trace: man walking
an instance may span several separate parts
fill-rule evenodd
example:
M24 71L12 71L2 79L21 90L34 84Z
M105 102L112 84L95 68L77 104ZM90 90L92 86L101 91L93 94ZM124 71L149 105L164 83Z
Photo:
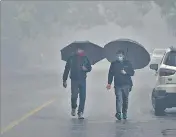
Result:
M78 96L79 94L79 99L78 116L79 119L84 119L83 115L84 111L85 102L86 98L86 75L88 71L89 73L92 69L91 65L88 59L84 54L84 50L83 50L80 48L78 48L77 53L70 57L67 61L64 72L63 77L63 85L66 89L67 85L67 80L69 72L70 72L71 86L71 109L72 107L71 115L74 116L76 115L77 101Z
M124 51L123 50L119 50L117 53L117 60L111 63L108 76L108 83L106 88L109 89L111 89L111 85L114 77L114 84L116 99L116 113L115 117L120 121L123 115L123 119L127 119L128 100L129 92L130 92L133 85L132 81L131 76L133 76L135 72L131 64L125 57Z

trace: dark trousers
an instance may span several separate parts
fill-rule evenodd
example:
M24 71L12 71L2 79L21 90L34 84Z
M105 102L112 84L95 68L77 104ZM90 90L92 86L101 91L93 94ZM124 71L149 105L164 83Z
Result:
M122 86L120 87L115 87L116 102L116 111L117 113L121 113L121 112L125 114L127 113L128 105L128 101L129 93L131 89L131 87L129 86Z
M78 80L74 81L76 80L71 80L71 105L72 109L76 109L77 107L77 99L79 94L79 102L78 113L83 112L84 112L84 109L86 97L86 80Z

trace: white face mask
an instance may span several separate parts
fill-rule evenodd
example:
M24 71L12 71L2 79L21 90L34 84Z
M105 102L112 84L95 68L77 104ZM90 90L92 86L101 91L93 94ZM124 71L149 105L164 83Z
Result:
M118 54L117 59L122 62L124 60L124 56L123 55L119 55Z
M124 58L122 57L118 57L119 62L120 61L123 61Z

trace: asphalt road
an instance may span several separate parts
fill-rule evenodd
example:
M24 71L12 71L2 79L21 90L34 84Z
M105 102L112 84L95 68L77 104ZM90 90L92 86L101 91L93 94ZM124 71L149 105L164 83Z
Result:
M105 89L107 78L107 71L103 70L100 71L96 70L88 75L87 84L87 99L85 113L85 120L79 120L70 116L70 86L66 89L62 88L61 77L57 74L48 74L21 76L16 76L9 78L2 78L1 83L1 137L75 137L150 137L176 137L176 109L167 110L167 115L162 117L156 117L153 112L150 99L152 88L154 84L154 73L150 72L146 69L142 71L137 71L134 80L134 85L133 90L130 94L128 121L117 121L114 116L115 112L115 98L113 90L108 91Z

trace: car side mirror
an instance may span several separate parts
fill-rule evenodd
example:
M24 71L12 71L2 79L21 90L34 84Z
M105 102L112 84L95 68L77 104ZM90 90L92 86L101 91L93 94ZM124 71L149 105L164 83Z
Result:
M158 69L158 64L150 64L150 69L157 71Z

